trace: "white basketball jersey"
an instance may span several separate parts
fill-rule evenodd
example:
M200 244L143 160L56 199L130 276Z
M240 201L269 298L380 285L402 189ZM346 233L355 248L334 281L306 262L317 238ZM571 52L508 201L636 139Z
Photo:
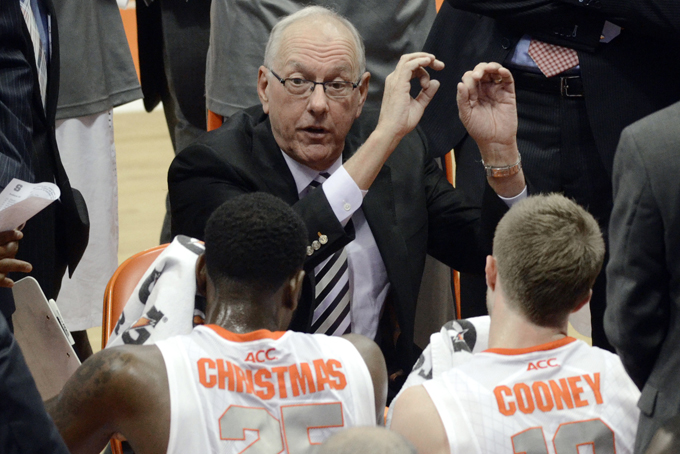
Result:
M452 369L439 378L423 384L435 405L445 428L451 453L520 454L632 454L639 415L637 404L640 393L626 373L618 357L611 353L572 338L567 338L528 349L492 349L472 355L470 361Z
M355 426L374 426L376 422L373 385L366 365L356 348L347 340L323 335L261 330L245 334L235 334L215 325L197 326L191 334L170 338L156 344L163 356L168 374L171 408L168 454L203 453L305 453L340 429Z

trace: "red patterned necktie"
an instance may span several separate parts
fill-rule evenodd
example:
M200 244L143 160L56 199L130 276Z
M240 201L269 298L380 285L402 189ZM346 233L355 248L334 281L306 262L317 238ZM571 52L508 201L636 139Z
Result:
M537 40L532 39L529 46L528 53L541 71L547 77L552 77L578 65L579 63L577 52L572 49L550 44Z

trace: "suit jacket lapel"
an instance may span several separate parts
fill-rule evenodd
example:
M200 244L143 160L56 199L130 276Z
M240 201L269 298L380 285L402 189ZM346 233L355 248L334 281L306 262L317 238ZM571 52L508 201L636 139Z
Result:
M273 136L269 119L268 118L255 126L253 136L252 151L257 160L261 178L271 194L281 198L290 205L294 204L299 200L296 183L282 155L280 148Z
M408 263L408 251L402 234L398 226L396 214L391 172L390 165L385 163L371 186L362 204L363 213L371 229L387 271L388 277L397 298L408 300L412 288L409 282Z
M60 60L57 22L55 10L51 0L42 0L48 19L48 28L47 32L50 34L48 48L45 52L49 53L48 76L48 84L46 94L46 116L49 125L53 125L56 113L57 102L59 87L59 64Z

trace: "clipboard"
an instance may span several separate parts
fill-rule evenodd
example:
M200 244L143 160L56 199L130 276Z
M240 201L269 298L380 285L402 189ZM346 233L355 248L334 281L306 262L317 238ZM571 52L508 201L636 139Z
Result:
M15 283L12 289L16 308L13 318L14 328L14 335L20 347L43 400L51 398L59 393L68 379L81 364L72 346L73 340L61 316L54 300L47 300L38 283L33 277L25 277Z

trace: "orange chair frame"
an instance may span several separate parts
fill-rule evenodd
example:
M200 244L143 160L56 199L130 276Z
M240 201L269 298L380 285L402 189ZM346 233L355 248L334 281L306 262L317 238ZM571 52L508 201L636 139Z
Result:
M102 337L102 349L105 348L111 334L123 310L126 303L145 272L153 262L169 244L164 244L140 252L130 257L119 266L110 279L105 290L103 306ZM111 438L111 448L112 454L123 454L121 441Z

